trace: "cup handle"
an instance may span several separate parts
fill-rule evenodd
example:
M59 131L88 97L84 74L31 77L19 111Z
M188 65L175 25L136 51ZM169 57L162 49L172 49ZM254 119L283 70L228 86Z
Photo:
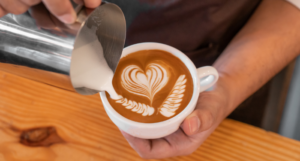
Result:
M197 68L197 73L198 77L200 80L200 92L202 92L213 86L217 81L219 77L219 75L217 71L214 67L208 66L203 67Z

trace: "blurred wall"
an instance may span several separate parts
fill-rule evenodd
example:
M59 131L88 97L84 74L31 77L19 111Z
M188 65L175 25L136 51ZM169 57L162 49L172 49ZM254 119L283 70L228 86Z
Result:
M287 137L295 139L300 140L300 55L296 60L296 62L291 82L288 93L287 98L285 105L281 123L280 122L279 133L280 134Z

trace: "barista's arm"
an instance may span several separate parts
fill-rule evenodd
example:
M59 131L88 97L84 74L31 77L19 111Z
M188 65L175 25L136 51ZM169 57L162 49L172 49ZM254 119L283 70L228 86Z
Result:
M191 116L198 116L201 123L198 132L209 130L215 127L237 107L242 102L261 87L277 73L300 54L300 11L297 7L286 1L282 0L263 0L262 2L251 18L239 33L235 37L213 65L219 72L220 78L214 91L203 93L200 97L199 105L207 101L201 98L203 96L223 103L223 105L215 105L215 102L211 105L199 106L184 122L183 128L186 134L191 135L195 134L192 127L193 122L190 120ZM205 113L203 114L203 107L205 107Z
M37 5L39 3L44 3L48 10L60 20L65 23L68 24L72 24L76 19L76 14L71 4L70 0L0 0L0 18L8 13L17 14L21 14L28 10L31 6ZM95 8L100 5L101 1L102 0L74 0L75 2L79 4L83 4L89 8Z
M219 71L220 78L216 85L215 90L201 94L199 104L207 101L201 97L207 97L213 100L217 100L224 105L207 105L199 106L184 122L183 128L186 134L191 135L196 133L188 129L193 129L193 122L189 120L193 116L198 116L201 123L198 132L209 130L218 124L226 117L242 102L261 87L277 73L300 54L300 11L297 7L286 1L282 0L263 0L261 4L247 23L231 42L225 50L213 65ZM203 114L203 107L206 109Z
M229 103L226 109L226 116L230 113L244 100L257 90L290 62L300 54L300 10L288 2L281 0L264 0L250 20L246 25L233 40L221 56L214 64L220 73L221 77L220 81L224 81L228 87L228 97Z
M213 64L220 74L220 78L216 85L214 90L201 93L195 110L184 122L181 129L170 135L161 139L149 140L139 139L122 132L125 137L133 148L144 158L163 158L189 154L196 150L203 142L214 130L224 118L230 114L238 105L258 89L296 57L300 52L300 10L288 2L281 0L264 0L249 21L244 27L236 36L229 45L218 60Z

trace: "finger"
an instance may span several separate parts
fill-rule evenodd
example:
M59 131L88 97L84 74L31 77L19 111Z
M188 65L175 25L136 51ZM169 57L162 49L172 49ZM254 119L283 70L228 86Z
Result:
M84 5L88 8L95 8L99 6L101 4L102 0L84 0Z
M24 13L29 7L30 6L28 6L22 2L17 0L0 0L0 4L5 11L9 13L16 14L16 15Z
M219 113L219 102L210 99L215 97L211 97L209 92L203 92L199 97L198 102L196 108L184 121L181 126L185 133L189 136L193 135L199 132L202 132L209 129L213 124Z
M171 156L172 153L170 144L164 139L159 139L149 140L137 138L123 132L122 133L123 135L130 145L142 158L147 159L156 159L165 158L169 156Z
M21 0L22 2L28 6L32 6L36 5L42 1L40 0Z
M0 8L0 17L2 17L6 15L7 13L2 7L1 5Z
M36 5L32 7L31 6L30 12L31 16L36 20L37 27L38 26L45 29L54 29L56 26L52 20L50 16L50 14L44 5L44 4L41 3L41 4Z
M77 4L83 4L83 0L72 0Z
M166 140L162 139L149 140L137 138L130 135L123 131L121 131L121 132L130 145L142 158L147 159L157 159L162 158L165 156L167 156L166 153L170 151L170 146L168 142ZM169 156L170 154L167 155Z
M68 0L43 0L43 2L51 13L55 16L61 21L67 24L71 24L75 22L76 18L76 14L72 6L70 1Z
M191 140L186 136L182 130L177 130L176 132L164 138L158 139L149 140L141 139L134 137L122 131L121 131L123 135L129 143L134 150L142 157L146 159L158 159L177 156L182 155L187 155L193 152L200 145L191 145Z
M188 155L195 151L200 145L198 141L198 140L195 142L188 137L180 127L176 132L172 134L165 137L165 138L169 143L172 147L173 151L173 155L167 157L177 156Z
M125 139L127 140L131 147L139 153L139 151L151 151L152 147L151 146L151 141L149 140L137 138L121 130L121 132Z

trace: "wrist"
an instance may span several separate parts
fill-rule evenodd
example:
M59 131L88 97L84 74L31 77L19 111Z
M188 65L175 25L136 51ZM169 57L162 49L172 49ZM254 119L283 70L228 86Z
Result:
M229 76L225 75L226 74L219 73L219 79L215 85L213 92L215 93L217 100L218 101L223 102L223 105L220 110L222 110L220 118L221 117L222 119L226 118L236 107L234 100L235 101L233 94L234 87L232 81Z

